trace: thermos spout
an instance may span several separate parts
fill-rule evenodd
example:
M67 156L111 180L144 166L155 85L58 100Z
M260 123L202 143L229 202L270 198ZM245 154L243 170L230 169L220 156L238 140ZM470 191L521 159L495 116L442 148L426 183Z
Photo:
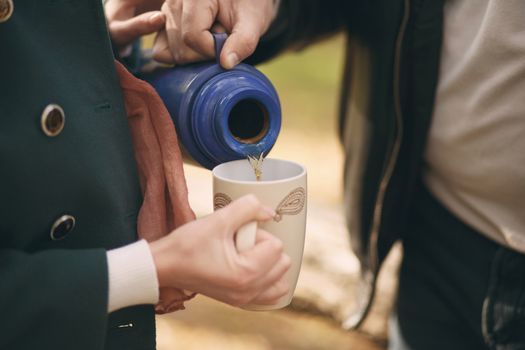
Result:
M237 141L246 144L255 144L261 141L266 135L269 129L269 114L264 105L253 99L246 99L239 102L234 106L228 116L228 127L231 134Z

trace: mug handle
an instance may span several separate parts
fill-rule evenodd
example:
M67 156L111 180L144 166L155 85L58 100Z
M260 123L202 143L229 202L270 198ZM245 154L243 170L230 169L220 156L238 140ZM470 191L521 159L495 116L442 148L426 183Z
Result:
M253 221L241 226L235 235L235 245L238 252L241 253L250 249L255 246L256 233L258 225L257 226L257 221Z

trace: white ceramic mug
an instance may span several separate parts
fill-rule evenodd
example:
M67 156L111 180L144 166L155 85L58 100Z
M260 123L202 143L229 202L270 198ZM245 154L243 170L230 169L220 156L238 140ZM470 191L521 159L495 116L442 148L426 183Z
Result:
M261 180L257 182L253 169L247 160L239 160L220 164L213 169L213 179L214 209L216 210L227 205L232 201L247 194L253 194L265 205L275 209L277 216L272 220L267 222L259 223L260 227L280 239L283 243L284 252L292 259L292 265L285 275L290 287L290 292L273 305L258 305L250 304L243 308L251 310L269 310L282 308L290 304L298 279L303 255L306 223L307 199L307 176L306 169L301 165L290 161L266 158L263 163ZM258 223L249 223L241 228L236 235L236 248L241 251L251 248L255 243L255 235Z

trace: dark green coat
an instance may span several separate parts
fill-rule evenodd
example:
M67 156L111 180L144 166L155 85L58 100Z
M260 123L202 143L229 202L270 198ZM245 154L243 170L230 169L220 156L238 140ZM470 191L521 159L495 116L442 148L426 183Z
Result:
M107 315L108 284L106 250L124 245L136 239L136 220L141 198L128 127L115 69L101 0L14 0L14 13L0 26L0 349L54 349L96 350L101 349L154 349L154 316L152 306L132 307ZM65 111L64 129L55 137L47 136L41 124L42 114L48 104L57 104ZM55 221L67 214L76 220L74 228L63 224L51 235ZM134 327L117 327L124 324Z

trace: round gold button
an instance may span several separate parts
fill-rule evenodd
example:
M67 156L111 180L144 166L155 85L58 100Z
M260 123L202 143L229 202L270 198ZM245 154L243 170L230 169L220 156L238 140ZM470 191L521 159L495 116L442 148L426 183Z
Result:
M41 118L41 127L43 131L46 135L50 137L54 137L60 134L64 128L65 120L65 115L63 109L59 105L51 104L46 107L42 113Z
M76 221L74 217L70 215L63 215L54 222L52 226L50 231L50 235L51 239L55 241L63 239L72 231L75 226Z
M7 21L11 16L13 12L14 8L14 4L13 4L12 0L0 0L0 23Z

